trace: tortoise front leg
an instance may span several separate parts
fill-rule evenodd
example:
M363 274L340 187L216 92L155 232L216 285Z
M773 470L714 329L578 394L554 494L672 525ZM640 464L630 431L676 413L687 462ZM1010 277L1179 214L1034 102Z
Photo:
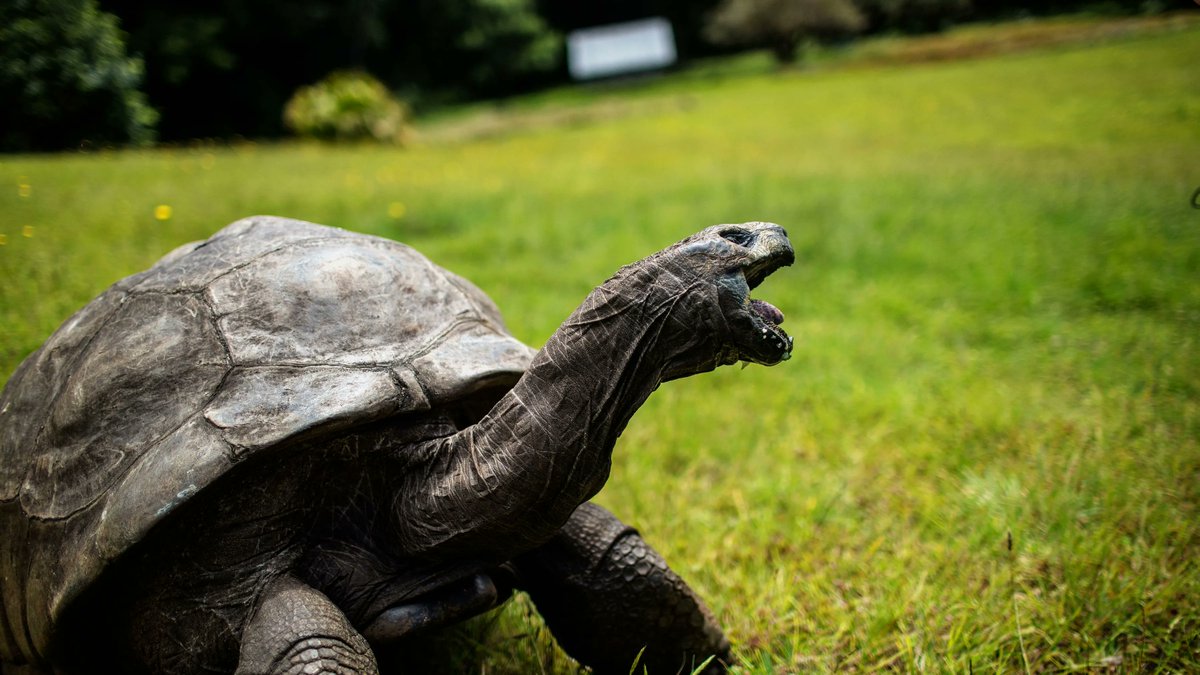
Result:
M652 675L688 673L710 656L716 656L704 673L723 673L729 658L730 645L708 608L636 531L599 506L587 502L577 509L559 533L543 546L517 559L518 585L530 595L560 645L571 656L599 673L628 673L638 653Z
M365 639L354 629L341 611L322 593L289 575L277 579L265 592L255 613L243 631L236 675L290 675L311 674L345 675L349 673L374 675L378 673L375 657Z

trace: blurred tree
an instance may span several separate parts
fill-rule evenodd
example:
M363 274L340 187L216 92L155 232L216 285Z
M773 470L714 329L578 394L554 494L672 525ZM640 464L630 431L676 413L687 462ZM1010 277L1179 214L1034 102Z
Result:
M128 57L116 17L99 10L95 0L6 0L0 4L0 99L5 109L5 122L0 127L0 150L52 150L77 147L82 143L146 143L153 140L156 115L138 89L143 75L141 59Z
M972 10L972 0L854 0L866 17L872 32L895 31L907 33L917 33L941 30L969 16Z
M493 95L526 86L554 69L560 57L559 40L533 10L533 0L258 0L249 3L232 0L101 0L106 8L121 17L130 35L130 48L144 56L147 70L146 92L162 114L161 134L170 139L239 135L271 136L283 133L281 110L296 89L338 70L357 69L373 73L393 89L428 92L452 92L459 96Z
M354 0L339 4L324 0L308 0L237 2L230 0L173 0L169 4L151 0L100 0L108 10L120 16L129 35L130 49L143 56L147 65L145 89L152 103L162 114L160 134L170 140L204 137L265 136L282 134L281 112L287 99L298 86L315 81L332 70L352 65L352 57L375 46L371 25L374 0Z
M825 39L848 36L861 31L867 26L864 16L850 0L725 0L712 12L704 33L714 42L726 44L764 45L770 48L779 62L789 63L795 60L798 47L803 39Z
M550 29L534 9L532 0L396 0L388 19L393 49L390 56L393 64L390 74L383 62L371 70L382 73L394 82L411 82L428 89L452 89L471 96L504 94L516 90L554 70L560 61L562 48L560 36Z

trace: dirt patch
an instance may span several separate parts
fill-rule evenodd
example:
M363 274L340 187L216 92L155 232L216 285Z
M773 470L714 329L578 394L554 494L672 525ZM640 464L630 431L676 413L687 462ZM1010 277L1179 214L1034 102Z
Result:
M907 38L883 39L863 43L845 65L851 67L960 60L1033 50L1071 44L1099 42L1135 36L1148 35L1185 29L1200 24L1200 12L1176 12L1157 16L1109 18L1077 17L1020 21L1000 24L968 25L940 34Z

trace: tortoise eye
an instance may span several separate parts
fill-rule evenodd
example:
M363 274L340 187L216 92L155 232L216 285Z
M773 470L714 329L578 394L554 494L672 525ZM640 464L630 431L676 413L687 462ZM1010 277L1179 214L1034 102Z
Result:
M719 233L721 237L739 246L745 247L750 245L754 238L753 234L743 229L737 228L730 228Z

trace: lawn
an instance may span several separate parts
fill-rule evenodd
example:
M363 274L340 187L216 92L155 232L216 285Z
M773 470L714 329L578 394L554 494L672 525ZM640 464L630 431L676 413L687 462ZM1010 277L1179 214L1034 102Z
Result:
M509 105L523 122L466 129L476 114L430 121L422 142L409 149L278 144L201 145L148 151L0 158L0 372L4 379L62 320L113 281L147 266L173 247L254 212L285 215L401 239L479 284L498 302L517 337L539 346L586 293L618 267L712 223L767 219L786 226L798 251L798 264L775 275L756 293L787 312L786 329L797 338L794 359L774 368L731 368L663 386L631 422L615 453L613 475L598 500L638 528L710 603L735 643L742 673L868 670L1195 672L1200 667L1200 213L1188 204L1200 177L1200 22L1189 22L968 60L894 64L868 49L854 66L784 71L753 67L675 75L647 83L573 90ZM574 672L520 599L486 622L475 667L490 673Z

